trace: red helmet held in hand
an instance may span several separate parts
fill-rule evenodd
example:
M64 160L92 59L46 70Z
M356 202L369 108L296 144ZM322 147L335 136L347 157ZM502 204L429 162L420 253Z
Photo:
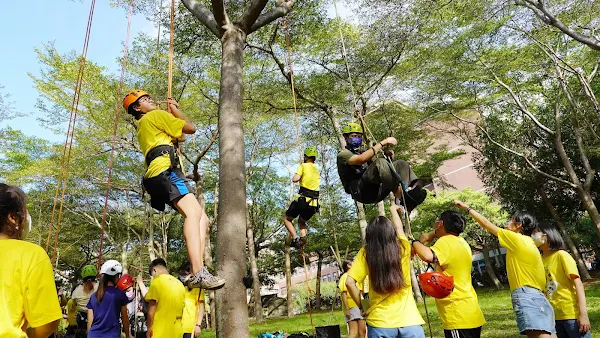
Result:
M124 291L130 287L131 287L134 285L134 281L131 275L127 274L124 274L119 280L117 284L117 286L120 290Z
M419 281L424 292L431 296L435 298L441 299L446 297L451 294L454 288L454 277L438 272L426 272L419 275Z

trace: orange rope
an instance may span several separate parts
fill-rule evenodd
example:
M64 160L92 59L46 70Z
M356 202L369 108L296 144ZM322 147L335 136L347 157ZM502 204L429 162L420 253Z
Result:
M170 42L169 55L168 78L168 97L172 99L172 92L173 70L174 46L174 22L175 4L175 0L171 1L170 25ZM167 102L167 108L170 113L170 107Z
M286 20L284 20L283 23L286 38L287 54L287 59L289 67L290 81L292 96L294 115L294 119L296 130L297 145L299 152L299 159L301 163L303 160L300 135L300 129L297 111L297 107L295 89L294 74L292 65L291 54L291 46L288 26Z
M80 61L80 64L76 81L70 113L70 118L61 160L61 168L59 172L59 176L53 202L53 206L45 250L48 251L51 237L54 226L54 222L58 201L58 195L62 186L60 202L57 219L52 261L55 260L61 223L65 192L68 179L72 145L78 110L78 107L87 55L95 5L95 0L92 0L89 13L83 49Z
M98 269L100 269L102 262L103 241L105 233L105 227L107 216L108 204L111 182L114 159L114 155L117 133L120 108L120 102L115 103L115 114L113 130L113 135L109 160L108 175L106 187L105 198L101 227L101 231L98 260ZM130 35L130 31L133 12L133 4L134 0L130 0L128 20L124 52L124 56L122 62L122 66L118 92L117 93L117 98L121 98L123 93L123 86L128 54L128 50Z

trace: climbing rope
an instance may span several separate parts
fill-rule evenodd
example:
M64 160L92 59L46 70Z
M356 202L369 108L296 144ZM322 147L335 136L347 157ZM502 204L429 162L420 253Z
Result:
M337 1L335 0L333 2L336 15L336 18L338 22L338 26L343 55L347 72L348 77L348 81L350 85L351 90L353 99L353 106L357 111L357 105L358 101L356 95L356 91L355 91L350 70L348 61L347 52L345 44L345 40L342 29L341 24L341 18L340 18L337 6Z
M59 201L58 195L62 187L59 210L57 215L55 236L52 259L53 262L57 256L58 236L60 231L65 192L69 174L69 169L73 137L74 133L83 78L88 48L93 17L95 6L95 0L92 0L89 13L83 49L76 81L70 112L70 117L61 160L61 167L59 171L59 175L54 197L52 210L45 250L48 251L51 237L53 231L57 205Z
M174 26L175 4L175 0L171 1L170 24L170 39L169 54L168 77L168 97L171 98L172 96L172 92L173 70L174 46ZM167 103L167 108L170 113L170 108Z
M108 210L108 203L111 184L112 172L114 161L114 154L116 142L120 108L120 104L118 101L115 105L115 115L113 129L113 135L111 144L111 148L109 160L108 173L105 195L105 199L101 225L101 231L98 260L98 269L100 269L102 262L103 241L105 233L105 228ZM128 20L123 59L122 63L119 87L117 94L117 98L123 97L123 91L124 79L127 62L130 33L133 11L133 4L134 0L130 0L129 8Z
M290 83L292 95L293 108L294 114L294 119L296 131L296 139L299 152L299 157L301 163L302 161L302 152L300 134L300 129L298 116L297 111L297 106L295 88L294 74L293 69L291 55L291 45L288 25L287 20L283 20L283 24L285 33L287 52L287 60L289 68L290 79Z

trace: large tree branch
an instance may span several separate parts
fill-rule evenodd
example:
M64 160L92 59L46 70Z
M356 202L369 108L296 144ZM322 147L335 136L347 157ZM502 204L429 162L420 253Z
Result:
M198 1L194 0L182 0L185 7L206 27L217 37L220 38L221 34L219 26L212 12L208 9L201 5Z
M484 62L474 51L472 51L479 61L491 74L494 77L495 81L507 91L508 91L511 97L521 112L523 112L537 127L541 129L545 132L550 135L554 135L554 132L543 124L534 116L520 99L513 89L501 80L491 68L491 67Z
M252 33L274 21L286 15L291 9L294 3L293 1L289 1L285 2L282 1L277 3L276 8L257 17L251 24L249 29L247 33L248 34ZM254 0L255 1L259 2L261 0Z
M517 4L528 8L534 12L543 22L556 28L557 28L565 34L577 41L595 50L600 51L600 40L592 36L580 33L567 26L553 14L549 11L545 5L545 1L525 0L516 0Z
M256 21L268 2L268 0L251 0L245 10L241 18L239 23L241 27L244 32L249 33L249 29Z
M211 0L212 8L212 12L213 14L221 35L224 31L223 27L227 26L230 22L225 9L223 0Z
M498 147L507 152L524 159L528 166L539 174L547 178L574 188L577 188L577 185L571 182L567 181L555 176L549 174L543 171L533 164L529 158L523 153L514 150L504 145L493 139L487 130L477 123L463 119L451 112L449 112L453 117L464 123L472 124L477 128L485 135L488 140Z

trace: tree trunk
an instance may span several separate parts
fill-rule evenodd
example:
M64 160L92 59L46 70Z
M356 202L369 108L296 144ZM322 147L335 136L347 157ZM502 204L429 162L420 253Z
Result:
M212 244L210 235L214 222L218 216L218 203L219 199L218 192L218 186L215 186L214 197L214 204L213 221L209 223L207 231L205 250L204 261L206 267L211 268L213 267ZM216 311L214 311L216 308L215 291L209 291L208 294L209 298L210 318L210 326L212 329L216 329L217 317Z
M153 214L152 210L149 205L149 201L146 201L145 205L147 217L147 221L148 223L146 228L148 232L148 239L147 248L149 255L149 257L151 261L157 258L156 257L153 241L154 243L154 229Z
M243 91L243 55L245 44L245 34L235 26L229 24L222 36L222 63L219 102L219 118L218 125L220 137L219 148L219 192L220 196L217 239L217 255L218 265L217 274L226 280L225 286L216 292L218 317L216 330L218 338L249 338L248 312L246 302L246 289L242 281L246 271L245 238L239 235L244 232L246 224L246 212L245 161L242 107Z
M262 311L261 286L261 282L260 282L257 264L257 259L255 251L255 244L252 224L251 224L249 215L247 215L248 222L247 229L247 242L249 253L249 257L251 269L251 273L253 280L254 306L255 318L256 322L262 322L263 318Z
M410 269L411 283L411 285L413 290L413 294L417 302L422 302L423 300L423 296L420 289L419 285L415 268L413 263L411 259Z
M554 207L552 203L549 199L545 190L543 186L538 188L538 192L540 195L546 207L550 212L556 223L557 227L564 239L568 248L571 252L575 259L577 263L582 279L588 280L592 279L590 275L578 249L575 245L571 237L566 230L566 227L562 219Z
M359 202L355 202L357 210L357 213L361 235L361 238L364 246L365 243L366 235L366 229L368 224L366 220L366 216L363 204Z
M322 252L317 252L318 257L317 268L316 282L315 291L315 309L318 310L321 308L321 284L322 270L322 266L324 255ZM309 302L310 300L310 294L309 296Z
M288 317L292 317L294 314L294 307L292 293L292 274L291 267L290 246L290 242L291 238L289 235L285 243L285 273L286 277L287 303L287 307Z
M497 290L503 289L503 285L500 282L496 275L491 262L489 254L489 247L484 245L483 249L484 263L485 261L486 269L487 273L494 285Z

